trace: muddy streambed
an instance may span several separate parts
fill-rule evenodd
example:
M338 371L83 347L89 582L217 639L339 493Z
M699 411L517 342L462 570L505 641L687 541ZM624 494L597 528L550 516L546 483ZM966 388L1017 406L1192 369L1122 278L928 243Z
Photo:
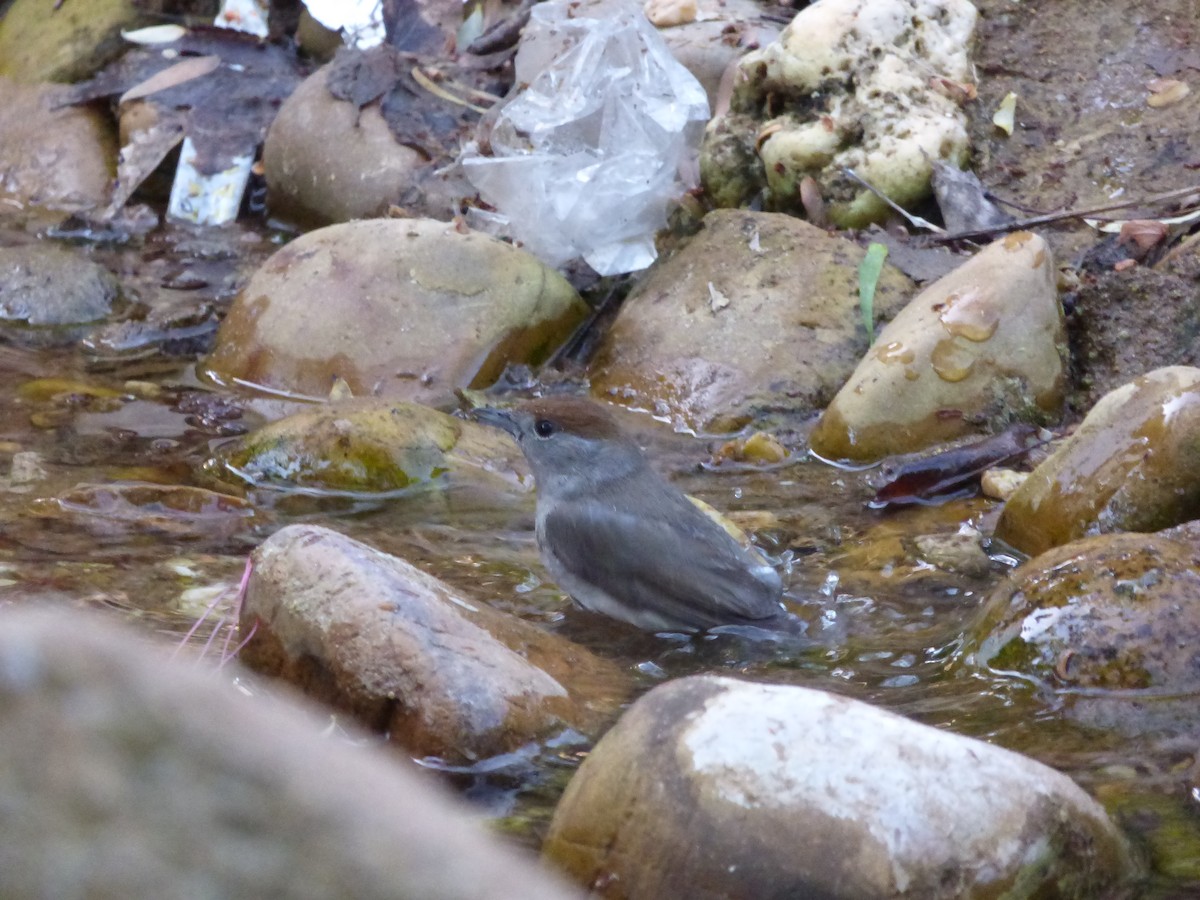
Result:
M629 671L643 692L666 679L702 672L722 672L760 681L811 686L864 700L924 722L1023 752L1070 775L1101 801L1149 859L1156 879L1144 896L1165 896L1200 885L1200 827L1195 814L1195 743L1184 739L1133 738L1073 726L1055 711L1062 699L1023 678L981 673L962 660L962 641L988 592L1011 568L1012 557L954 553L955 535L968 528L990 535L1001 504L978 497L894 510L869 509L871 471L842 470L805 457L798 441L791 461L767 467L711 463L720 438L678 434L642 415L625 417L663 470L682 487L747 526L784 574L790 608L809 622L816 648L784 654L725 638L686 640L643 635L571 609L566 597L544 578L533 537L533 497L483 486L437 484L380 498L256 488L245 493L245 506L205 504L174 489L203 483L202 469L216 446L278 414L258 401L215 390L197 380L185 316L129 353L87 334L60 347L5 344L0 353L0 446L4 483L0 495L0 603L99 608L136 624L213 669L241 640L229 624L247 553L276 529L294 522L319 523L408 560L474 597L586 646ZM536 847L566 781L590 748L584 737L567 732L546 743L461 767L426 758L503 828ZM278 243L248 230L230 230L198 255L193 232L171 226L133 247L94 246L90 252L134 282L186 284L192 310L222 299L240 272L252 267ZM101 487L137 483L140 490L110 497ZM248 691L272 691L272 685L239 677Z

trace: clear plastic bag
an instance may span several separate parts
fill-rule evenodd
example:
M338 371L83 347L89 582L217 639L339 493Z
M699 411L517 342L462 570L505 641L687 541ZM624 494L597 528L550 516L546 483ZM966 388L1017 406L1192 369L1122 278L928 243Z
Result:
M665 224L668 205L688 187L678 173L694 156L709 112L705 89L674 57L638 6L597 8L593 18L575 4L554 0L534 6L516 61L517 84L528 84L501 109L490 136L490 157L471 144L459 156L465 175L483 198L500 212L475 220L491 231L504 230L552 266L581 257L602 276L643 269L655 259L654 236Z

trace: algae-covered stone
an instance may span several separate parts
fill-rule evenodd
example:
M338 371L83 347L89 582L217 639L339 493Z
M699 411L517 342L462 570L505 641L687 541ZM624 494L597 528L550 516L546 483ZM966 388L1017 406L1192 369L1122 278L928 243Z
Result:
M822 0L799 12L775 42L746 55L740 62L729 113L711 122L700 159L706 189L721 205L745 204L762 185L769 187L769 202L781 209L802 209L798 188L803 177L815 178L825 196L829 217L843 227L860 227L882 218L889 210L879 198L842 172L848 167L902 206L929 196L933 161L944 160L962 166L969 148L965 118L958 104L967 91L953 87L973 80L969 54L977 13L968 0ZM742 166L756 155L748 171Z
M590 373L594 393L674 419L677 425L708 431L736 429L763 411L809 414L826 405L868 344L858 305L857 272L865 253L860 246L783 214L717 210L706 215L702 231L666 260L660 261L628 298L599 348ZM913 284L895 269L885 266L876 291L876 310L885 321L899 309Z
M973 630L975 649L971 655L976 665L1007 673L1016 672L1060 693L1061 714L1081 724L1135 734L1156 730L1191 732L1200 713L1200 541L1195 534L1112 534L1087 538L1057 547L1027 562L991 593Z
M130 30L152 20L139 10L133 0L88 0L84 2L54 2L46 0L16 0L0 13L0 76L7 76L26 82L49 81L72 82L84 79L128 48L121 35L122 29Z
M925 900L1010 897L1095 898L1135 873L1128 848L1099 805L1063 774L1011 751L917 723L851 699L798 686L755 684L702 675L670 681L638 700L596 746L571 781L555 813L544 847L545 856L603 897L776 898L918 898Z
M1035 470L1008 502L996 527L996 538L1030 555L1087 535L1117 531L1153 532L1200 516L1200 368L1177 366L1157 369L1104 396L1067 441Z
M487 236L433 220L384 219L343 223L310 232L276 252L252 277L236 299L218 334L216 348L207 361L207 374L218 381L324 398L340 377L356 396L380 396L439 405L453 402L453 389L489 387L509 363L540 364L564 341L589 310L564 278L526 252Z
M501 432L417 404L366 399L335 402L285 417L223 447L206 465L208 474L226 481L231 477L252 483L355 492L381 492L428 484L438 480L494 479L528 491L533 486L526 463L515 443Z
M812 451L828 459L872 461L983 431L993 431L1013 419L1042 421L1058 415L1064 399L1066 340L1051 251L1042 237L1020 231L992 244L918 295L880 332L870 350L826 410L810 438Z

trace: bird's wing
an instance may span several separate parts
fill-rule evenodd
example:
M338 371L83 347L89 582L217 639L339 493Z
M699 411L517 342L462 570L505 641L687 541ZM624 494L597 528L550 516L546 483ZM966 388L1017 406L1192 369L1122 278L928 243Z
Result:
M621 512L601 502L579 501L560 504L545 516L543 539L569 572L638 609L655 610L698 629L780 616L781 582L772 569L743 549L719 526L681 497L681 503L647 517ZM613 548L628 547L637 552L614 552ZM627 586L619 593L611 589L617 583Z

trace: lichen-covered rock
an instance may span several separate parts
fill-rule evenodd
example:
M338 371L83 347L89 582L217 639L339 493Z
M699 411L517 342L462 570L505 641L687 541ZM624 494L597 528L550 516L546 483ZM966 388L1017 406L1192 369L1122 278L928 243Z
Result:
M493 480L523 490L532 490L532 477L517 445L502 432L416 404L367 398L346 400L320 406L285 417L220 448L206 466L207 473L223 480L234 479L251 483L360 492L391 491L446 480L452 484L468 480Z
M736 429L765 410L809 414L824 407L850 372L868 343L858 307L857 271L865 252L857 245L782 214L718 210L706 215L703 230L669 258L658 263L627 299L597 353L590 372L593 393L672 418L679 425L705 431ZM875 303L880 317L886 320L900 308L913 284L888 265L879 279Z
M97 110L77 107L54 107L63 98L62 88L53 85L25 84L0 76L0 197L21 206L34 206L75 212L99 207L107 203L111 179L116 172L117 140L112 124Z
M526 252L488 236L434 220L382 219L344 223L312 231L279 250L256 272L234 302L206 364L208 375L219 382L325 398L338 378L344 381L355 396L380 396L438 405L451 405L455 387L489 387L509 363L538 364L548 357L588 313L587 307L563 277Z
M872 461L977 433L997 430L1012 419L1044 421L1058 416L1064 399L1066 338L1051 252L1043 238L1021 231L997 241L920 293L880 332L870 350L829 405L809 439L812 450L826 459Z
M569 728L593 733L614 714L631 686L622 670L585 649L462 595L414 566L322 527L293 525L279 531L257 549L241 613L242 629L253 634L240 656L252 668L283 677L319 699L355 715L365 726L384 733L411 753L462 763L505 752Z
M1177 366L1154 370L1103 397L1063 445L1031 473L1007 504L996 527L996 538L1031 556L1084 536L1117 531L1153 532L1200 516L1200 368Z
M543 848L546 856L603 897L687 897L696 900L777 897L866 898L992 898L1002 896L1093 899L1134 873L1128 848L1099 805L1063 774L1013 752L916 723L857 701L800 687L757 684L706 676L673 680L642 697L600 741L573 778L556 811Z
M799 184L805 176L814 178L825 196L829 217L843 227L862 227L888 213L883 201L841 172L848 167L902 206L929 196L933 161L945 160L961 166L969 149L965 118L958 106L964 91L955 87L973 79L969 54L977 13L968 0L823 0L800 11L775 42L746 55L740 63L729 113L711 122L700 159L705 187L719 205L741 206L765 185L776 208L800 210Z
M401 759L365 739L353 741L323 737L329 714L275 690L247 696L231 687L249 676L235 664L220 676L151 645L145 630L134 631L79 607L61 610L4 608L0 610L0 790L4 839L0 843L0 896L14 900L53 897L131 898L278 897L312 900L341 896L372 900L401 897L435 900L563 900L579 896L563 880L527 862L485 832L476 816Z
M992 591L974 628L972 659L979 666L1006 673L1017 672L1050 690L1061 690L1059 713L1084 725L1132 734L1193 732L1200 711L1200 539L1195 529L1177 533L1100 535L1056 547L1027 562Z
M330 68L324 67L305 80L284 102L270 127L263 149L263 160L272 212L304 223L326 224L383 215L391 204L399 204L404 191L413 185L419 172L429 164L425 156L415 149L398 142L380 113L378 103L361 107L330 95L325 81Z

